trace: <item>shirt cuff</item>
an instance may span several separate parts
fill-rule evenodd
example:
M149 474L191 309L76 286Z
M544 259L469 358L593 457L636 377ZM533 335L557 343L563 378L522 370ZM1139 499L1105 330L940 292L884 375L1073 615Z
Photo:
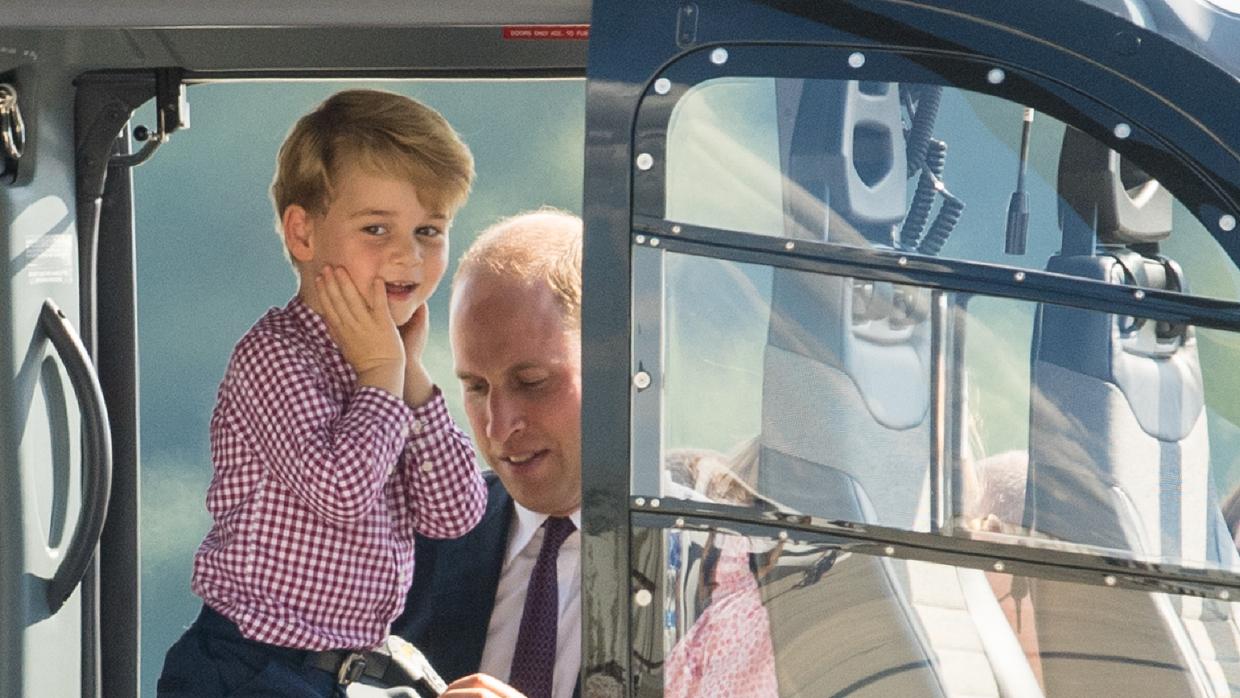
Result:
M429 435L456 427L449 413L442 393L438 386L432 386L432 398L425 403L415 408L410 408L406 405L410 415L408 439L415 442L425 438Z
M404 401L385 390L372 386L359 386L349 409L363 405L365 409L378 415L389 423L398 425L402 441L406 440L415 432L417 419L414 410L407 405Z

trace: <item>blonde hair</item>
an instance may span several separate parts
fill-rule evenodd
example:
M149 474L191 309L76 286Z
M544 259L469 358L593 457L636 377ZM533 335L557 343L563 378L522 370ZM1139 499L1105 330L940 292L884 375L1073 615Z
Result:
M271 193L278 221L289 205L300 205L313 214L324 214L332 201L335 179L347 165L354 164L371 173L395 177L415 184L420 204L451 217L467 197L475 174L472 153L438 111L407 97L379 90L357 89L337 92L296 122L280 148Z
M554 208L545 207L505 218L491 225L480 234L461 258L453 282L453 289L464 278L479 271L529 282L543 281L551 289L560 303L564 316L570 327L580 330L582 283L581 270L583 225L581 219L574 214Z

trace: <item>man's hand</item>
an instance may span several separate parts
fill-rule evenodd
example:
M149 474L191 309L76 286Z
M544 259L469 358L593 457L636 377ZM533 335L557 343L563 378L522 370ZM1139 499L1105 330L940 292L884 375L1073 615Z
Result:
M385 285L382 279L373 279L368 298L363 296L350 277L346 269L325 265L316 278L316 286L329 332L340 347L345 359L357 371L359 384L380 388L398 396L403 395L403 380L406 363L404 345L388 310Z
M439 698L526 698L525 695L501 681L487 674L474 674L461 678L451 684Z
M404 375L404 385L403 398L410 407L417 407L429 401L433 394L433 384L422 362L422 355L426 345L429 331L429 308L424 302L415 311L408 322L398 328L403 345L406 361Z

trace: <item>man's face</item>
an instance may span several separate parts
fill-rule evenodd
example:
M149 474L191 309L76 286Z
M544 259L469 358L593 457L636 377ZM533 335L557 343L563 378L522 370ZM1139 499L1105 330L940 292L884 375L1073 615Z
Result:
M390 316L397 325L403 325L430 296L443 276L447 262L449 221L446 214L427 210L418 199L415 186L408 181L369 173L357 167L347 167L338 175L335 195L325 214L306 214L307 246L295 249L290 243L290 251L300 264L305 289L313 289L313 278L325 264L344 268L363 297L369 300L371 285L376 278L384 280ZM310 297L310 306L321 312L317 299Z
M555 516L567 515L581 507L581 399L580 332L566 326L558 300L545 283L526 283L478 270L458 281L453 296L450 323L451 341L457 375L462 382L465 407L479 449L514 499L530 510Z

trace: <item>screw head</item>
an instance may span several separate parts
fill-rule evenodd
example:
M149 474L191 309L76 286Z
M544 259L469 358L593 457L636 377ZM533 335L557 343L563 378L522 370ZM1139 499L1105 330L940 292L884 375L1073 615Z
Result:
M638 371L633 377L633 385L639 390L644 390L650 386L651 382L651 377L649 373L645 371Z

